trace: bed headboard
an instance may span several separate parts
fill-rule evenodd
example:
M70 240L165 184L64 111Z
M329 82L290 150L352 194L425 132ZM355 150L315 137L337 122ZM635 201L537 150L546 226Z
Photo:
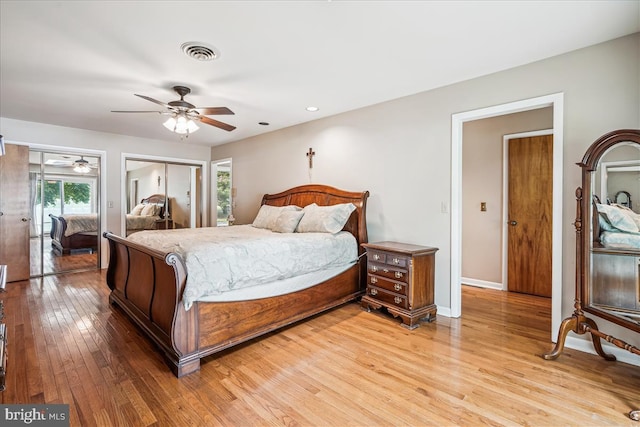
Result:
M154 194L150 196L141 200L141 204L154 204L160 207L159 214L158 214L161 218L165 218L165 211L169 214L171 213L167 211L167 199L165 195L161 194Z
M314 184L295 187L277 194L265 194L262 199L262 204L275 206L296 205L302 207L315 203L320 206L326 206L344 203L352 203L357 207L352 213L343 230L348 231L354 235L359 244L368 242L366 222L366 204L369 193L368 191L360 192L351 192L324 185ZM359 245L359 252L363 250Z

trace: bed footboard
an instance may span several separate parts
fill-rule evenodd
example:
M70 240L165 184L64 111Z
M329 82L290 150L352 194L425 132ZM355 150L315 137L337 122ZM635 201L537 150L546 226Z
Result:
M186 270L184 262L179 255L172 253L167 254L133 243L106 231L103 236L109 240L110 260L107 272L107 284L111 290L110 302L121 307L136 324L158 345L175 375L182 376L199 369L200 363L196 336L198 310L196 305L189 311L184 310L183 304L179 303L186 281Z

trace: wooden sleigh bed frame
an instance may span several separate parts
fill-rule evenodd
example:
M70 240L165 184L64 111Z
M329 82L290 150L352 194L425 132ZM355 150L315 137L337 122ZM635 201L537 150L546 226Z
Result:
M124 311L160 349L172 371L178 378L199 370L201 358L262 335L358 298L363 294L366 263L357 263L344 272L320 284L296 292L274 297L234 302L195 302L189 310L185 310L181 297L186 281L187 273L184 261L178 254L160 252L132 242L108 232L103 236L109 240L110 258L107 274L107 284L111 290L110 302L121 307ZM359 244L367 242L366 216L366 203L369 192L350 192L323 185L305 185L274 194L263 195L262 204L277 206L294 205L302 207L314 203L323 206L344 203L353 203L356 207L343 229L352 233L357 240L359 256L363 254L363 249Z

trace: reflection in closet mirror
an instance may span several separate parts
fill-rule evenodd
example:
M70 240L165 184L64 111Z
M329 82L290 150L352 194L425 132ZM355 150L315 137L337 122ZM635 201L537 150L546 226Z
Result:
M126 174L126 186L125 217L126 235L145 230L171 229L178 228L193 228L202 226L202 165L164 161L129 158L125 159Z
M590 146L579 165L582 170L582 186L576 190L577 206L576 227L576 294L573 315L562 322L555 347L542 357L549 360L557 358L561 354L568 333L590 334L596 353L607 360L616 360L615 356L604 351L601 339L640 356L640 254L640 206L632 202L640 198L640 130L619 130L603 135ZM600 331L594 319L588 315L596 316L632 331L633 343L629 343ZM640 420L640 410L630 412L629 417Z
M29 153L29 168L31 216L30 248L31 256L30 266L31 276L36 276L95 268L100 267L100 241L99 237L100 223L100 157L78 153L44 151L31 149Z

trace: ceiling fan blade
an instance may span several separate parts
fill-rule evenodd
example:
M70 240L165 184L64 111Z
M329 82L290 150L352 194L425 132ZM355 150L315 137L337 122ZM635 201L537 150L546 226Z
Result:
M135 94L134 95L144 99L162 106L166 108L170 109L172 108L170 105L157 100L143 95Z
M201 108L196 108L197 111L202 115L234 115L235 113L228 108L226 107L205 107Z
M236 129L236 127L204 116L200 116L199 119L202 122L219 128L227 131L231 131L235 129Z
M115 110L111 110L111 112L120 113L157 113L161 114L164 112L158 111L129 111Z

